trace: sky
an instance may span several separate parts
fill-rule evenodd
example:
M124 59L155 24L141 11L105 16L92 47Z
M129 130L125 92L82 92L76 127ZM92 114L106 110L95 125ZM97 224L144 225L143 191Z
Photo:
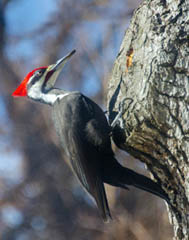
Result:
M11 1L7 8L6 15L5 14L7 25L7 30L8 34L12 35L12 36L24 34L28 34L28 33L37 29L42 24L46 22L49 16L56 8L56 1L50 0L14 0L16 1ZM8 56L13 59L19 55L21 56L30 57L35 52L35 48L34 45L31 40L24 40L26 41L21 41L21 43L15 48L14 44L13 44L11 49L9 45L9 49L7 51ZM23 32L20 34L21 30Z
M17 44L15 37L29 34L30 32L38 29L42 24L46 23L52 14L56 11L57 5L56 0L14 0L9 3L5 14L7 29L7 33L9 37L9 44L7 45L6 54L12 61L16 61L18 57L26 60L24 69L28 67L28 72L34 67L37 54L38 56L38 51L35 40L25 38ZM121 4L117 4L117 1L113 1L109 8L107 8L107 16L110 16L101 21L89 21L91 22L84 21L78 29L73 35L73 40L75 35L77 36L77 31L81 31L91 33L87 35L87 43L84 50L81 42L75 37L74 46L78 51L86 51L94 47L100 41L107 26L110 20L116 24L116 18L113 16L116 10L121 12ZM13 171L12 176L10 173L11 169L15 169L16 166L21 167L19 151L12 153L7 145L10 141L4 141L11 127L11 123L7 124L8 118L1 96L0 99L0 116L1 122L5 123L5 134L0 139L1 144L0 146L1 158L4 161L0 161L0 173L19 181L19 176L20 172L16 173L18 171ZM98 71L102 71L102 59L99 59L100 61L83 71L83 77L87 79L81 87L81 91L85 94L91 96L95 96L101 86L101 82L96 80L100 75ZM113 63L120 46L126 26L124 25L122 29L118 29L113 35L115 39L110 39L111 43L108 48L99 50L106 60ZM103 62L103 67L107 68L110 64ZM29 66L26 64L29 60ZM14 161L9 160L14 158ZM109 69L105 70L109 72Z
M34 68L36 56L39 55L35 40L25 38L17 43L15 39L18 36L26 35L33 31L37 30L42 24L46 23L51 16L56 11L57 5L57 0L14 0L9 3L5 14L7 29L7 33L9 37L9 43L6 50L7 55L12 61L16 61L19 56L25 60L24 73L25 74L25 70L30 71ZM123 28L116 27L116 19L114 15L116 11L121 12L122 5L112 0L110 7L107 8L105 18L99 22L97 20L93 21L83 21L78 29L77 28L73 34L73 40L75 36L74 47L79 51L87 51L94 48L97 44L97 42L102 40L103 34L108 25L110 20L114 23L115 21L115 31L112 35L114 39L110 39L109 47L104 50L101 45L99 60L89 68L84 69L83 76L86 80L81 87L81 91L88 96L95 96L101 86L101 81L96 79L100 75L99 71L102 71L102 67L106 68L105 71L112 71L108 68L111 61L112 65L117 54L125 31L126 25L120 26ZM4 172L4 176L10 176L10 169L15 169L16 163L20 168L19 152L12 153L6 149L10 149L7 145L9 141L5 141L5 136L8 136L8 132L11 127L11 123L7 124L8 118L1 96L0 98L0 116L1 122L5 123L5 134L0 140L2 143L0 147L1 156L4 161L0 161L0 174ZM82 41L77 41L77 31L87 32L87 42L85 47L82 46ZM11 177L19 180L18 174L14 171ZM101 62L105 59L109 62ZM14 161L10 161L10 159L14 159ZM29 62L28 67L26 62Z
M35 30L42 24L46 22L49 16L56 8L56 1L52 0L14 0L8 5L5 17L7 26L7 34L13 36L20 35L20 31L25 34L29 33L31 30ZM0 175L2 180L3 178L6 182L5 186L13 186L20 183L24 177L23 173L22 160L22 156L19 152L19 149L13 151L10 145L9 132L11 129L11 123L6 113L5 105L3 104L3 100L0 96L0 119L1 123L4 127L3 129L4 133L0 135L0 154L1 158L0 165ZM18 56L22 56L25 58L30 58L36 50L32 41L25 40L20 42L15 48L15 44L10 44L7 48L6 52L8 56L11 60L15 61ZM1 220L10 227L13 227L22 223L23 219L21 212L13 206L9 205L5 205L4 207L0 209ZM1 197L1 193L2 189L0 192L0 199Z
M35 57L38 53L37 47L34 41L26 38L19 42L19 44L15 43L15 37L29 34L32 31L38 30L40 26L45 23L56 9L56 0L15 0L10 2L7 8L5 18L6 16L7 31L10 41L7 46L6 53L10 60L15 61L19 56L26 60L31 59L35 59ZM8 184L18 184L23 179L22 164L22 156L19 152L19 149L12 151L8 137L11 130L11 124L6 113L2 98L0 96L0 120L5 126L3 135L0 135L0 153L1 157L0 166L0 172L1 178L4 178ZM87 95L92 95L99 91L100 83L96 81L95 70L97 76L99 67L97 64L96 69L90 69L86 70L83 76L88 79L82 87L82 92ZM90 22L90 25L84 21L82 24L83 29L93 29L88 36L88 48L92 48L99 39L99 37L103 36L104 28L106 28L107 20L105 20L103 25L96 22ZM1 215L5 223L11 226L22 222L22 214L12 206L7 206L0 210ZM123 30L114 35L117 39L113 41L116 45L106 50L103 54L108 56L108 60L113 62L116 56L121 43L125 28L125 25ZM75 48L80 50L80 43L76 44ZM113 7L120 6L115 4ZM32 60L32 65L35 61ZM93 93L91 91L92 88Z
M11 1L7 8L6 15L5 15L7 27L7 33L12 36L16 35L20 35L20 30L26 34L33 30L37 29L40 25L46 22L49 16L56 8L56 1L50 0L14 0L16 1ZM0 168L0 175L10 182L19 183L22 177L22 167L21 169L22 162L19 150L14 152L10 150L8 135L9 135L8 131L10 131L11 125L7 116L5 106L1 97L0 98L0 118L1 122L4 126L4 134L0 136L0 151L1 155ZM26 40L15 46L14 44L8 46L7 53L11 60L15 61L18 56L23 56L27 58L32 57L32 55L35 51L33 42ZM27 27L30 26L30 28Z

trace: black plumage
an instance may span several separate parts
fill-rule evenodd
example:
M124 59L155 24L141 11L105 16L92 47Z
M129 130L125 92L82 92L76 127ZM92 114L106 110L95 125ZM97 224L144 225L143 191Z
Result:
M150 179L127 168L122 167L115 158L112 150L110 137L111 133L111 128L108 123L105 114L99 106L91 100L78 92L74 92L64 96L61 100L58 99L53 105L53 118L56 130L61 142L63 148L67 156L67 161L85 189L92 195L96 202L104 221L108 221L111 217L104 186L104 182L114 186L126 189L127 185L131 185L154 194L168 201L168 197L161 187L161 186L154 182Z
M53 118L56 130L61 142L62 147L68 157L65 158L87 192L92 195L96 202L104 221L108 221L111 217L104 186L104 182L114 186L128 189L127 185L132 185L161 197L169 203L169 200L167 195L159 184L146 177L120 165L114 156L111 145L111 134L115 132L116 128L113 128L109 125L105 115L101 108L91 100L79 92L68 92L54 87L57 78L67 60L75 53L75 49L67 55L59 60L54 64L47 66L34 69L32 72L28 73L17 89L13 92L12 96L22 97L27 96L32 100L50 105L53 109ZM116 125L116 121L114 120L112 125ZM116 118L119 118L119 113Z

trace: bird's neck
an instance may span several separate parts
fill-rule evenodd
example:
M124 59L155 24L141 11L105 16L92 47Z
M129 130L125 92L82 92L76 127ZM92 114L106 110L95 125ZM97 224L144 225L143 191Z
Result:
M40 93L34 94L36 93L30 94L28 94L29 98L33 99L31 100L39 101L39 102L47 104L52 106L59 98L60 100L64 97L72 93L70 92L59 89L51 89L48 91L41 91Z

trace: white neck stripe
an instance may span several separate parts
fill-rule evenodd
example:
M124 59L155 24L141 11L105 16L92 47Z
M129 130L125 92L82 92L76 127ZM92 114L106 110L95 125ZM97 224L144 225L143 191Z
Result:
M34 100L37 100L43 103L50 104L48 105L53 105L56 101L58 99L60 100L70 94L72 94L72 92L65 93L59 94L57 94L49 92L46 94L42 92L33 91L28 94L28 98L29 97Z

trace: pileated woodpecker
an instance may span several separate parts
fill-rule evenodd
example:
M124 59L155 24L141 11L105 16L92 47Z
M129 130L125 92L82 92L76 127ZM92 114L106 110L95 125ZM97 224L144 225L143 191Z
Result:
M110 137L112 129L108 122L102 109L94 102L78 91L70 92L55 88L54 87L57 78L67 60L75 53L75 49L73 51L50 66L41 67L35 69L28 74L12 95L21 97L28 96L29 98L39 102L45 103L52 106L53 114L53 119L57 134L59 136L61 144L67 156L68 163L73 171L76 175L83 186L87 191L95 200L104 221L108 221L111 217L104 186L104 183L123 188L128 189L127 185L132 185L161 197L169 203L169 200L167 195L159 184L146 177L120 165L115 158L112 150Z

